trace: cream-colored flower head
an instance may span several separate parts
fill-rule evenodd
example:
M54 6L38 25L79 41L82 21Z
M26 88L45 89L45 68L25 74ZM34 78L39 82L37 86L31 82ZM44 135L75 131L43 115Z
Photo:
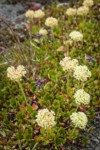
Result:
M82 6L78 8L77 11L77 15L82 16L86 16L89 12L89 8L85 6Z
M69 36L73 41L77 41L78 43L78 41L82 41L83 37L83 34L78 31L72 31L69 35Z
M84 6L88 7L92 7L94 3L93 0L85 0L83 3Z
M48 17L45 22L45 24L47 27L51 27L52 28L58 26L58 20L56 18L52 17Z
M72 59L72 61L70 57L66 57L64 58L60 61L60 65L61 65L64 71L66 71L70 72L74 71L75 68L78 64L78 60L76 59Z
M25 14L26 17L30 19L33 19L34 15L34 11L32 10L28 10Z
M34 18L43 18L45 15L45 13L40 9L36 11L34 11Z
M18 81L22 79L23 75L24 77L26 73L26 71L23 65L19 65L16 69L14 66L8 67L7 72L7 78L8 76L11 80L15 81Z
M48 34L47 30L45 29L40 29L39 34L44 36Z
M87 79L91 77L91 73L87 67L88 66L83 65L85 66L80 66L82 65L78 66L77 66L74 71L74 75L73 73L74 78L75 78L80 81L84 81L82 82L87 81Z
M73 40L69 39L70 40L67 40L63 42L65 46L72 46L73 44Z
M37 124L45 129L53 127L56 123L55 120L55 113L52 111L47 110L49 109L43 109L39 110L37 115L36 116L36 120Z
M72 113L72 115L70 117L71 120L73 125L76 127L83 129L85 129L86 126L88 121L86 114L82 112L76 112Z
M69 8L68 10L67 8L66 14L69 16L75 16L77 14L77 10L73 8Z
M75 101L77 105L83 104L84 105L88 105L90 101L90 95L83 90L85 89L79 89L79 91L78 89L74 95Z

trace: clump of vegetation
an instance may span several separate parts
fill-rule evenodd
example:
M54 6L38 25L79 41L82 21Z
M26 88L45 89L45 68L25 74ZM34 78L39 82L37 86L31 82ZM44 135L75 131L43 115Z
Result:
M98 86L98 62L99 60L98 55L99 27L97 15L95 10L98 5L98 1L87 0L77 3L73 6L69 5L65 7L53 5L44 10L33 11L29 10L25 13L27 26L26 24L27 34L26 39L22 44L18 39L16 42L3 57L1 61L8 60L7 66L2 66L0 70L2 71L1 78L1 89L0 96L1 100L0 125L1 130L0 133L1 137L0 141L1 145L0 149L15 149L36 150L40 149L42 150L53 149L53 150L66 148L66 144L69 149L72 143L78 143L84 147L87 143L87 139L82 132L91 130L91 121L95 115L95 111L99 104L98 97L99 97Z

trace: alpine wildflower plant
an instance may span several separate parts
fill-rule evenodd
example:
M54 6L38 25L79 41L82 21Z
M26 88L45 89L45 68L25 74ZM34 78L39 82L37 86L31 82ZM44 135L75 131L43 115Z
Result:
M98 72L97 65L98 61L97 52L98 43L97 34L98 28L97 21L95 17L96 12L94 7L91 7L96 3L91 0L86 0L81 4L80 2L71 8L70 6L66 6L66 8L62 6L58 8L53 6L47 7L44 11L41 9L35 11L31 10L26 11L25 15L28 20L27 23L27 35L23 42L15 44L15 48L11 48L11 55L7 54L11 59L13 51L15 55L12 59L16 67L12 66L8 67L7 72L7 78L13 81L12 86L5 88L1 91L1 97L7 99L7 103L2 106L4 106L2 110L0 115L2 119L2 129L7 136L11 134L11 141L7 142L8 149L12 149L14 142L17 149L61 149L64 147L66 150L66 145L68 145L68 150L73 142L77 145L78 139L83 144L86 139L84 139L84 130L87 131L90 127L91 118L95 117L94 116L94 111L96 104L98 104L97 97L98 99L98 85ZM16 84L17 83L22 93L20 93ZM87 56L91 56L91 64L90 62L90 58L85 57ZM7 84L12 82L7 80ZM80 135L82 130L83 131L83 135ZM7 94L3 94L6 90ZM2 85L5 86L6 82ZM31 72L30 75L27 73Z

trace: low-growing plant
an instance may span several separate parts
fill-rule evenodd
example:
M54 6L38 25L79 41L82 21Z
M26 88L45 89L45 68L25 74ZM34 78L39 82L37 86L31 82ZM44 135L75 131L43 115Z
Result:
M23 43L17 42L5 55L11 63L11 66L2 68L6 74L2 72L1 79L2 77L1 88L1 102L2 106L0 116L1 132L0 130L2 148L7 149L16 149L35 150L42 149L40 150L53 149L53 150L66 148L66 144L70 150L70 145L78 141L83 145L87 144L88 139L81 133L91 129L91 121L95 114L95 110L99 103L98 98L99 94L98 89L98 42L99 38L98 33L99 27L98 22L95 18L93 5L97 5L91 0L88 7L92 7L93 8L88 8L79 3L74 6L76 8L69 8L70 4L65 8L61 6L59 7L55 6L49 7L44 11L40 10L36 11L28 10L25 15L27 19L27 30L29 34L25 41ZM85 0L83 5L87 5L87 0ZM86 13L86 7L88 11Z

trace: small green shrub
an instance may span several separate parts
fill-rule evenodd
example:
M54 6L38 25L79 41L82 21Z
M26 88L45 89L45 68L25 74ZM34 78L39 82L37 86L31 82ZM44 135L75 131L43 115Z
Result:
M62 149L62 147L66 147L67 143L69 150L71 143L79 141L84 147L87 143L89 139L83 135L84 131L91 129L91 121L95 115L95 110L99 103L98 99L99 95L98 89L99 87L99 79L98 75L99 71L98 66L99 59L98 57L98 53L99 45L98 47L99 37L99 28L98 19L95 18L98 13L95 16L95 8L99 4L94 2L94 6L89 9L89 13L85 16L79 16L75 14L75 16L68 16L65 14L66 10L70 7L70 5L66 6L67 8L61 7L63 6L57 7L55 5L46 9L44 18L35 18L33 22L32 18L35 12L32 12L31 17L28 21L27 26L29 35L26 40L22 43L16 43L5 55L10 61L12 66L8 67L1 67L0 69L2 73L0 74L1 79L0 88L1 86L0 96L1 102L0 100L1 109L0 116L1 122L0 120L1 129L0 133L1 139L1 149L30 149L35 150L42 149L44 150L52 148L56 150L57 149ZM52 21L48 23L45 23L45 19L50 16L53 16ZM46 28L48 35L42 29L42 35L39 34L39 30L42 28ZM83 3L76 3L75 8L79 8ZM36 16L40 16L40 12L39 14Z

